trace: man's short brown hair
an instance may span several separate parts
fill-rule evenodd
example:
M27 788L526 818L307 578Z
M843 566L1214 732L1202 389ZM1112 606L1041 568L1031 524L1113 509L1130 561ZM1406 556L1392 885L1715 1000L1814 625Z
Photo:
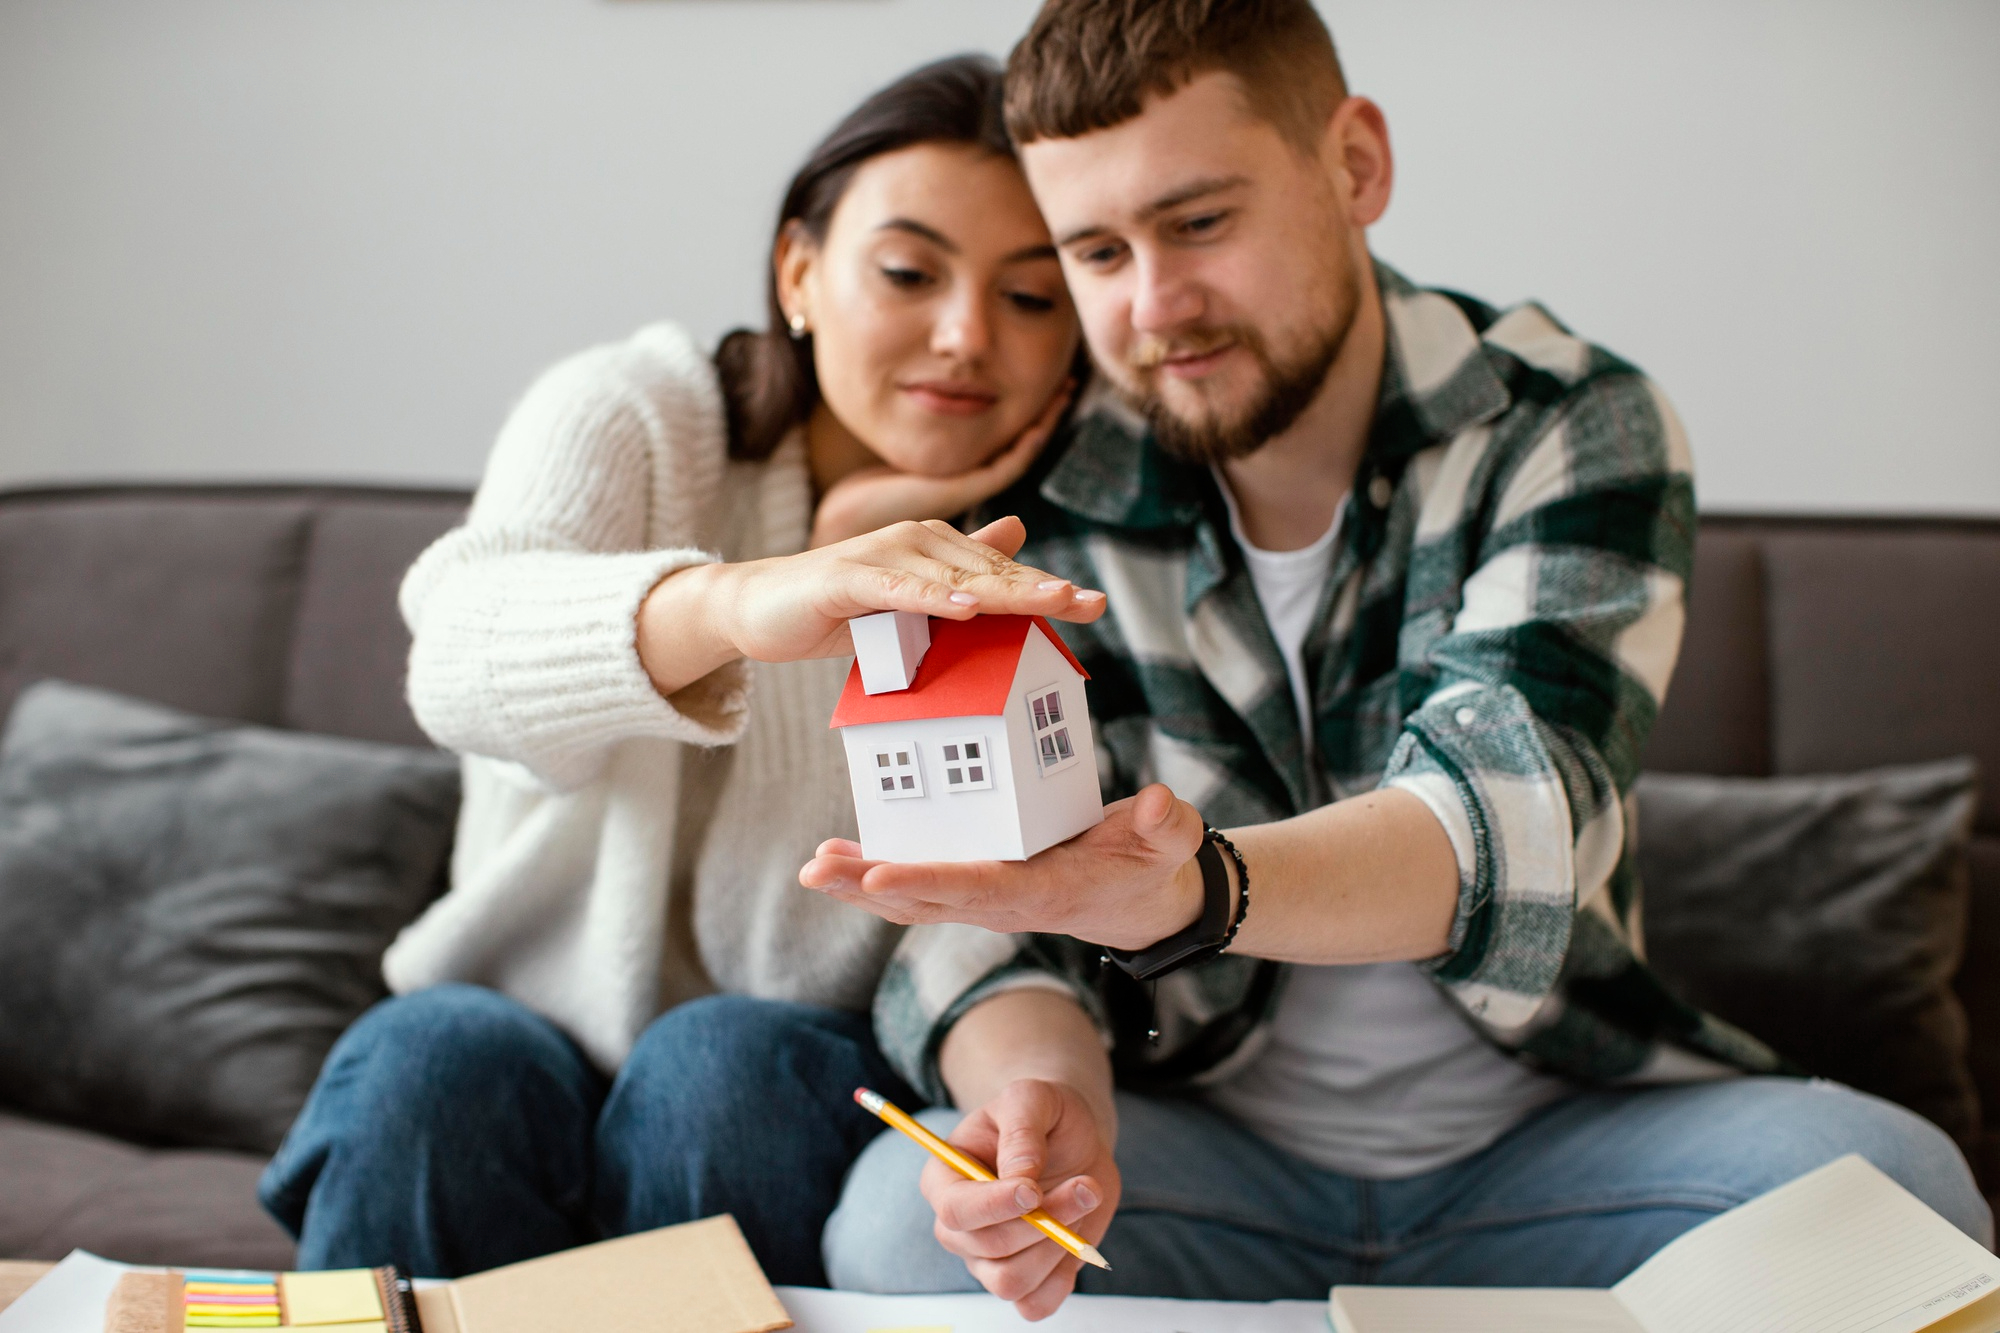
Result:
M1005 121L1017 145L1045 138L1073 138L1136 118L1149 97L1171 94L1201 73L1223 70L1239 78L1252 109L1302 151L1315 152L1332 113L1348 94L1331 35L1309 0L1048 0L1008 61L1005 83Z

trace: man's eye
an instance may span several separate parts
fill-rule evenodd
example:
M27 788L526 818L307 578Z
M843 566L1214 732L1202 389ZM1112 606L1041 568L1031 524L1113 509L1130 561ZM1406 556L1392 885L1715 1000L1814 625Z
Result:
M1031 313L1045 313L1054 309L1056 304L1053 299L1026 292L1007 293L1007 299L1019 309Z
M883 275L895 287L908 289L920 287L930 280L928 274L920 270L890 266L882 269Z
M1084 251L1080 257L1083 263L1092 267L1105 267L1115 262L1122 253L1122 246L1114 244L1107 244Z
M1181 228L1184 232L1199 235L1212 231L1225 220L1227 214L1220 212L1193 216L1183 221Z

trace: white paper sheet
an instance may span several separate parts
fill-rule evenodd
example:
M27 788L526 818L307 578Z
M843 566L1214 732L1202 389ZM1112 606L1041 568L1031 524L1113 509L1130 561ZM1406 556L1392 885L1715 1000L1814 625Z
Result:
M103 1333L106 1304L120 1276L133 1268L78 1250L73 1252L0 1314L0 1333Z
M952 1333L1020 1333L1031 1328L1038 1333L1328 1333L1329 1324L1324 1301L1246 1303L1101 1296L1073 1296L1049 1319L1032 1324L1018 1317L1011 1305L984 1294L885 1296L778 1286L779 1298L796 1321L796 1333L863 1333L893 1329L950 1329Z

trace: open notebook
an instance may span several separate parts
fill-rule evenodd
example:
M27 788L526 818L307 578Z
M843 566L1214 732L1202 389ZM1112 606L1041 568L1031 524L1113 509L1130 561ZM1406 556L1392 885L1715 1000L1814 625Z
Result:
M1851 1154L1713 1219L1676 1239L1609 1291L1572 1289L1442 1289L1339 1286L1331 1294L1331 1319L1338 1333L1697 1333L1996 1333L2000 1328L2000 1261L1864 1159Z

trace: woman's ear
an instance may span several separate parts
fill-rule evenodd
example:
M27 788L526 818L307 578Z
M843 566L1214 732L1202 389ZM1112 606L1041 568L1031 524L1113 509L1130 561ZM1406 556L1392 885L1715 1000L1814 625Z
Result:
M772 260L779 306L795 334L810 330L811 313L807 296L812 270L818 256L817 247L800 221L793 219L785 224L775 241Z

